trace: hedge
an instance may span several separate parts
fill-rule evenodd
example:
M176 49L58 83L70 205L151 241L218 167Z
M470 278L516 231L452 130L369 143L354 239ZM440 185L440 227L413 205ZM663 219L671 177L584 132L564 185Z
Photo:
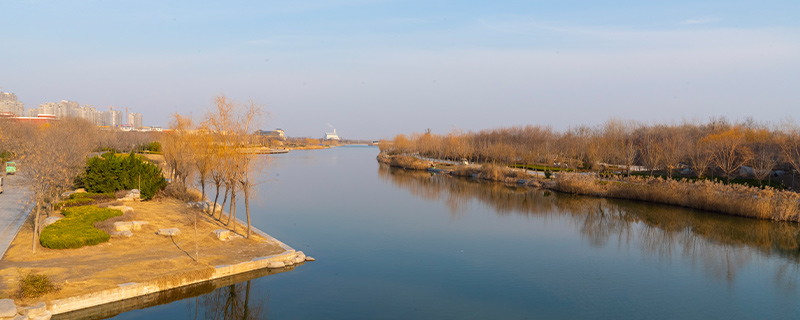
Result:
M95 228L92 224L114 217L123 215L122 211L114 209L100 208L96 206L82 206L78 207L71 207L62 209L62 214L66 217L44 228L40 236L40 242L44 248L59 249L78 248L88 245L95 245L110 240L110 235L105 232Z
M108 201L115 200L114 193L87 193L74 193L69 196L66 200L55 204L54 209L59 210L57 209L68 207L82 206L96 204Z
M57 203L54 205L54 209L58 210L59 209L68 207L83 206L87 205L92 204L96 201L95 200L90 198L76 198L74 199L68 199L68 200Z
M113 200L114 198L114 193L112 192L102 193L80 192L78 193L72 193L69 197L69 199L76 199L87 198L97 200Z

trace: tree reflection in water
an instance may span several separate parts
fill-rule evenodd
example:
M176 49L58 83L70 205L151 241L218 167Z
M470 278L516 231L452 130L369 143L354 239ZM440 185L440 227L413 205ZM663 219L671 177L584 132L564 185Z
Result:
M255 294L251 294L251 280L218 288L210 293L194 298L194 304L189 306L193 309L194 319L201 319L230 320L236 319L238 320L255 319L267 319L267 313L268 295L264 297L259 297Z
M737 270L758 259L777 258L779 262L773 271L776 284L783 289L796 292L798 281L797 275L800 270L800 226L796 223L758 220L722 215L678 207L623 200L597 198L554 193L545 190L524 188L502 184L421 171L410 171L379 165L378 176L418 197L434 201L441 201L447 205L453 218L459 218L466 210L470 202L476 201L489 207L500 216L515 214L520 215L546 217L565 217L592 246L604 246L610 241L616 241L619 246L630 246L634 240L643 250L644 254L660 259L671 259L677 254L686 259L694 266L699 265L708 275L724 279L731 283L735 282Z

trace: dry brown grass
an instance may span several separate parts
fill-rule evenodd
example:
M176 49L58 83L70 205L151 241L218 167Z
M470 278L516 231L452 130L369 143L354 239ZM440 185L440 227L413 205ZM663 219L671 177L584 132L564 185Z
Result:
M388 164L392 167L396 167L401 168L415 170L425 170L432 166L432 162L428 161L421 160L410 156L402 155L393 155L379 154L377 158L379 162Z
M569 193L615 198L637 200L674 205L747 217L780 221L800 222L800 195L796 193L787 191L780 191L769 187L763 188L751 187L735 184L726 184L704 180L694 182L685 180L665 180L660 178L638 177L623 177L612 180L600 180L593 176L573 174L559 174L553 189Z
M196 212L177 199L162 199L141 202L128 202L124 204L134 208L135 216L128 213L127 217L149 222L141 230L133 231L133 237L112 237L109 242L83 248L57 250L38 247L36 255L31 255L31 228L25 226L14 240L0 263L0 296L14 297L20 272L33 272L46 275L56 284L62 288L59 292L46 295L42 299L49 300L70 297L115 287L121 283L152 281L170 282L185 278L195 279L207 275L214 266L232 264L249 261L256 257L261 257L279 253L284 250L276 244L254 233L251 239L242 238L228 241L219 241L213 234L213 230L226 228L222 224L204 213L198 214L198 239L200 263L193 261L195 244L194 229L185 224L193 220ZM158 229L177 227L183 232L175 237L166 237L155 234ZM239 232L246 230L246 226L238 225ZM18 303L28 304L35 301L18 301ZM108 224L101 224L102 228L108 228Z
M476 174L478 178L486 180L510 183L517 183L518 180L523 179L531 179L534 177L521 170L509 168L508 167L489 164L484 164L481 168L471 167L467 167L465 166L451 171L450 174L456 176L470 177Z
M467 177L471 177L476 174L478 174L481 172L480 168L465 166L461 166L463 167L456 168L450 171L450 174L454 176Z
M157 195L157 197L164 198L172 198L187 202L196 202L201 200L201 195L202 195L200 191L192 188L187 188L182 186L178 183L169 183L165 189L161 191Z

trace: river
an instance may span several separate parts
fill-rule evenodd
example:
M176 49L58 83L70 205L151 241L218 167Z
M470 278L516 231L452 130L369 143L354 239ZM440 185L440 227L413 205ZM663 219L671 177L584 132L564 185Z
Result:
M800 228L798 224L751 220L662 205L567 195L440 175L389 168L376 162L377 147L341 147L327 150L292 151L288 154L264 156L271 159L262 172L257 197L252 205L253 225L316 259L290 271L271 275L259 274L235 284L208 285L176 292L158 302L142 302L114 319L272 318L277 319L541 319L664 319L687 318L720 319L800 319Z

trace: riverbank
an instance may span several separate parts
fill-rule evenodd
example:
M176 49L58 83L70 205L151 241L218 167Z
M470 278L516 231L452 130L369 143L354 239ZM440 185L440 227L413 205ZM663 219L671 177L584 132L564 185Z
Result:
M491 165L478 166L474 165L454 166L450 163L443 163L446 169L438 168L434 161L419 159L403 155L390 156L382 153L376 158L379 162L409 170L425 170L457 176L469 177L529 187L538 187L573 194L642 201L679 206L744 217L777 221L800 222L800 195L794 192L777 190L769 187L762 188L739 185L731 185L706 180L697 181L617 176L610 178L603 178L593 175L573 173L559 173L551 177L530 174L526 171Z
M77 249L56 250L38 247L36 254L31 254L31 228L23 228L17 235L0 263L0 298L13 298L18 305L22 306L45 302L49 311L54 315L113 302L265 268L280 268L303 263L306 256L255 228L252 238L247 240L240 235L247 229L239 220L236 230L239 234L232 234L228 240L220 240L214 232L225 228L223 223L174 199L163 199L144 202L125 202L134 210L120 217L107 220L102 224L113 225L113 220L128 221L147 221L139 230L132 230L132 235L113 236L109 242ZM17 284L20 275L29 272L46 275L60 290L34 299L23 299L18 297ZM163 228L178 228L182 232L176 236L167 236L155 234ZM194 215L198 217L196 242L194 234ZM199 252L199 263L194 260Z
M332 147L339 146L337 145L303 145L301 146L292 146L286 147L290 150L311 150L328 149Z

